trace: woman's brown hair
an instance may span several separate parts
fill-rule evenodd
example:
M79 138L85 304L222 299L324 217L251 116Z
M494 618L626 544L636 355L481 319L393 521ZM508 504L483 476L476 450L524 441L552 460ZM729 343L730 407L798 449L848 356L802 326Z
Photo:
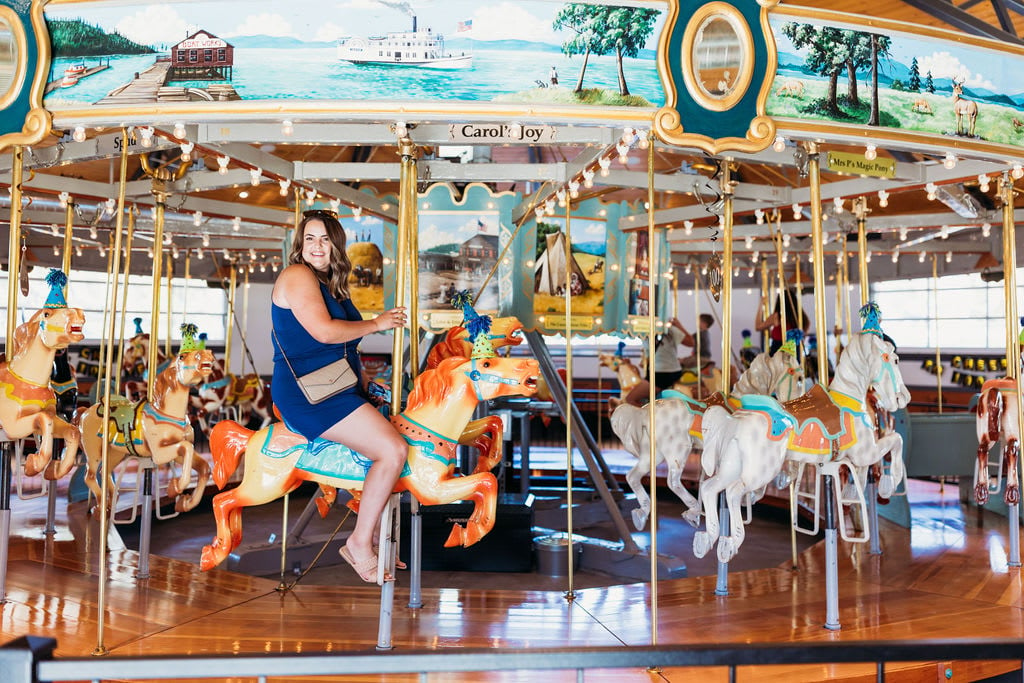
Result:
M326 284L331 294L339 300L350 299L348 280L352 267L346 251L346 234L342 225L334 213L322 210L305 211L294 236L289 257L289 264L305 263L302 257L304 230L309 221L318 220L323 224L331 244L331 249L328 272L324 274L317 271L317 277Z

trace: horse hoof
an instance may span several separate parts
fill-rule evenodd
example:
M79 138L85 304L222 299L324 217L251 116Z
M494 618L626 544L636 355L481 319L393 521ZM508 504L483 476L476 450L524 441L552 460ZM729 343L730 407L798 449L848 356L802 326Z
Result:
M316 498L316 506L321 518L326 518L331 508L331 504L330 504L322 497Z
M698 558L702 558L707 554L711 547L711 536L705 531L700 531L695 534L693 547L694 555Z
M723 537L719 539L717 553L718 561L724 564L728 563L735 555L737 549L733 547L733 542L731 537Z
M988 502L989 496L988 486L982 482L975 487L975 499L978 505L984 505Z
M646 524L648 513L641 508L632 509L632 517L634 525L637 530L643 530Z
M695 528L699 527L700 513L700 509L690 509L685 512L681 515L684 521L685 521Z
M1020 501L1020 492L1018 486L1009 486L1006 490L1004 498L1006 503L1009 505L1017 505Z
M893 476L890 474L885 474L879 479L878 486L878 496L884 499L888 499L895 493L895 484Z
M201 551L200 566L201 571L207 571L216 567L220 562L217 558L213 546L209 545L205 545Z
M444 547L456 547L464 545L465 529L459 525L455 523L448 538L444 544Z
M775 477L774 482L774 486L778 489L786 489L789 485L791 479L789 473L785 471L782 471Z

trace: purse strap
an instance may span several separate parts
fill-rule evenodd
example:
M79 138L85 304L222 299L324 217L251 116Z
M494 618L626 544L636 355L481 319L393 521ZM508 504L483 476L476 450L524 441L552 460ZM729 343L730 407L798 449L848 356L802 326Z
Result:
M298 383L298 376L291 364L276 334L276 330L272 327L272 335L275 342L290 371ZM346 342L345 347L345 352L344 357L347 362L348 358L348 345Z

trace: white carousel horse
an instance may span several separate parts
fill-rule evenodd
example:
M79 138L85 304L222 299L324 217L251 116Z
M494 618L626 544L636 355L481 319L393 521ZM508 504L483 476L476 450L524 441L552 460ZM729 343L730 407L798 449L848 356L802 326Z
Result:
M82 445L87 457L86 484L100 501L101 489L96 477L101 469L108 478L125 457L150 457L157 466L175 462L181 465L181 475L168 486L168 495L177 498L175 508L180 512L190 510L198 504L210 475L210 469L205 460L195 455L192 428L186 417L190 387L200 383L210 374L214 360L211 352L203 348L181 351L155 379L152 402L144 400L133 403L119 396L112 396L110 409L101 402L90 407L76 419L82 434ZM101 465L104 420L109 420L107 458ZM191 495L184 493L190 484L193 468L198 474L199 480ZM108 510L115 510L114 494L108 499Z
M80 438L76 428L58 416L55 392L50 383L56 351L83 340L84 315L81 309L65 307L46 307L38 311L26 322L16 328L8 357L0 361L0 429L7 439L16 440L38 434L37 451L26 459L24 467L26 475L33 476L45 470L45 478L52 480L59 479L68 473L75 464ZM64 439L66 452L59 462L52 461L54 437Z
M1020 502L1019 483L1017 473L1020 437L1018 418L1016 381L1012 378L1007 377L988 380L984 382L976 409L976 428L979 442L974 480L975 501L980 505L987 503L990 493L997 493L1001 486L1001 479L1005 473L1007 481L1004 499L1009 506ZM988 458L991 444L1002 442L1002 452L997 477L990 477Z
M735 555L744 538L744 528L738 509L742 496L763 488L779 474L786 462L823 464L838 460L853 469L866 468L877 462L885 453L892 452L894 465L902 462L903 437L894 432L877 438L875 425L865 403L869 388L873 390L882 408L893 411L906 406L910 398L898 367L898 359L893 345L874 332L862 332L852 339L836 368L835 377L827 392L819 384L799 399L781 405L773 399L761 396L746 397L739 410L731 414L722 408L710 407L703 418L704 446L701 462L707 477L699 488L707 523L706 530L697 533L694 540L694 555L703 558L718 540L718 559L726 563ZM730 535L718 539L717 493L724 490L730 514ZM897 484L902 477L901 471L893 474Z
M700 505L682 483L683 471L693 447L701 447L701 417L709 405L721 405L725 402L722 394L715 392L703 403L682 396L655 400L656 439L656 464L665 461L668 467L668 485L689 509L683 513L684 518L696 527L699 519ZM622 403L612 413L610 418L612 429L623 443L623 447L638 459L625 478L636 497L639 507L631 512L636 529L644 528L650 512L650 498L641 481L650 473L648 408ZM752 362L750 368L741 375L734 388L733 397L751 393L777 396L780 400L788 401L803 393L803 372L800 364L794 356L781 348L774 356L762 351Z

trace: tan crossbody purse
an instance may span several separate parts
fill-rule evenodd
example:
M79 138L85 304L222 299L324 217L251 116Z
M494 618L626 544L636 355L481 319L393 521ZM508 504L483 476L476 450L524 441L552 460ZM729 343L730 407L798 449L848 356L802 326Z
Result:
M347 359L347 346L346 356L318 369L300 376L296 374L276 335L276 331L272 331L275 342L280 350L301 391L311 404L317 404L356 385L358 378Z

